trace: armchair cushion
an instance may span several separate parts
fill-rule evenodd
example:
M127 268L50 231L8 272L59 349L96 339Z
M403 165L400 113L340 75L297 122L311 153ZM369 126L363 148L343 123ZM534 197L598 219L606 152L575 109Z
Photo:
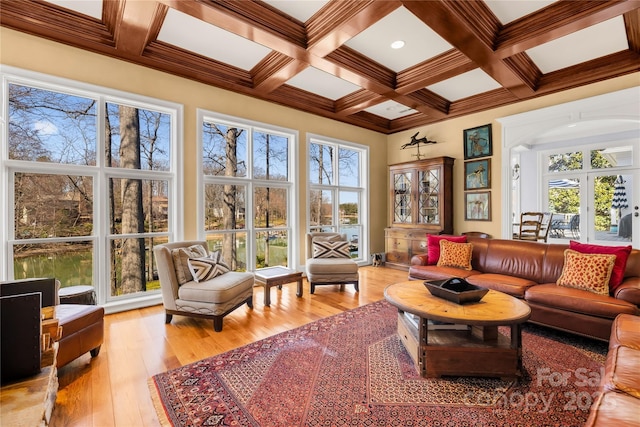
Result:
M348 241L329 241L323 240L319 241L314 239L312 243L313 249L313 258L350 258L350 252L349 248L350 244Z
M216 277L230 271L229 266L223 262L220 251L214 251L206 257L200 258L189 258L188 263L189 269L195 282L205 281Z
M193 276L189 267L189 258L202 258L207 256L206 249L200 245L193 245L186 248L178 248L171 251L173 259L176 276L179 285L183 285L185 283L193 280Z

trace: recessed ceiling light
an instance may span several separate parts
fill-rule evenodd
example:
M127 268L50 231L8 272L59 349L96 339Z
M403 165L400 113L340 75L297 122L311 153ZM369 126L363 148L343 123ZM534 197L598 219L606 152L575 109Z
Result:
M391 48L395 49L399 49L405 46L405 42L401 40L398 40L391 43Z

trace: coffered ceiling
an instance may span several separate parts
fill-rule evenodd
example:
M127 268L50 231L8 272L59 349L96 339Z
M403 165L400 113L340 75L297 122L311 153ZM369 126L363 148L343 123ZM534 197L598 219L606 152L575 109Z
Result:
M48 0L0 0L0 25L237 92L388 134L640 71L640 1L538 0L487 0L483 1L419 0ZM390 47L393 41L405 42L400 50Z

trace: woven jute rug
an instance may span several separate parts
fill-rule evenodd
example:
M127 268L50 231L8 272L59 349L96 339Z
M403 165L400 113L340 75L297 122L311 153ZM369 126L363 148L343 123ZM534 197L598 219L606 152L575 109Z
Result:
M526 373L518 382L489 378L449 377L438 379L422 379L397 336L397 310L385 301L378 301L274 336L219 355L154 376L149 382L151 395L163 425L184 426L433 426L537 425L580 426L586 421L589 408L595 398L606 353L606 344L529 325L523 327L523 362ZM508 334L508 328L501 328L501 332Z

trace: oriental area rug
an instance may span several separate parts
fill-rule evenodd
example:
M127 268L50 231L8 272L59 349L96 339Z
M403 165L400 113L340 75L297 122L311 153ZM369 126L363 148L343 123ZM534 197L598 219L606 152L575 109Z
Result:
M420 376L397 335L397 309L383 300L329 317L219 355L154 376L149 381L152 398L162 424L176 426L427 426L504 426L525 425L548 426L581 426L586 420L590 406L596 396L607 348L606 344L527 324L523 328L523 363L526 373L519 381L507 381L496 378L450 377L427 379ZM501 328L502 333L509 334L508 328Z

